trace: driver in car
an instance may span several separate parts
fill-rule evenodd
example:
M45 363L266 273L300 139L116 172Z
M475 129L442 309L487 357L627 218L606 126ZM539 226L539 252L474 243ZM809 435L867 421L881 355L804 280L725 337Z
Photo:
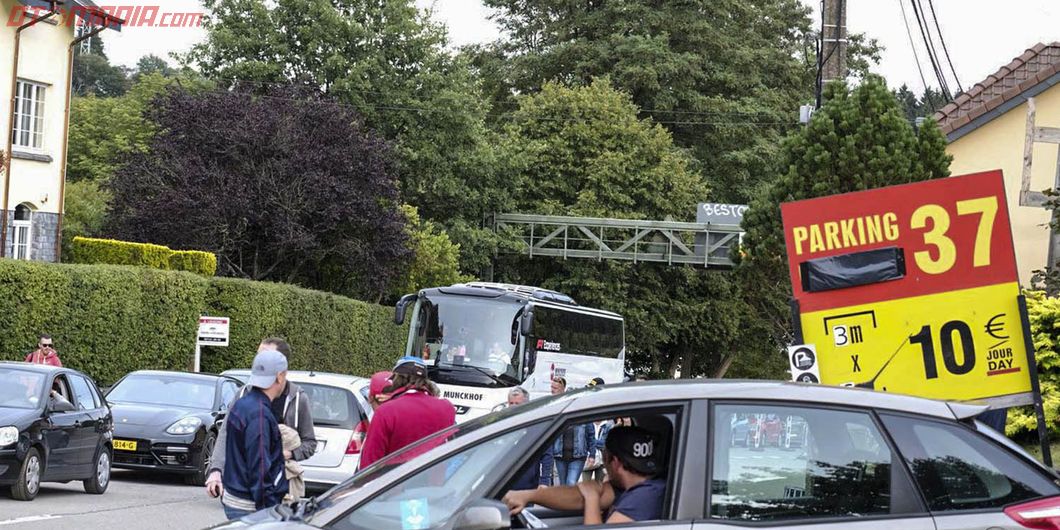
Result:
M536 504L555 510L583 510L585 525L612 524L656 520L661 518L666 485L663 479L655 478L659 471L659 464L656 457L659 441L651 432L639 427L616 426L609 432L603 453L603 459L610 478L607 482L583 481L574 486L559 486L530 490L514 490L507 493L502 500L509 508L513 516L518 514L530 504Z

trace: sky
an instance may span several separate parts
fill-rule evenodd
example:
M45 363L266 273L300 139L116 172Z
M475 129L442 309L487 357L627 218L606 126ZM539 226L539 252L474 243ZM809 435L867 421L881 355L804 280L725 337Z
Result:
M934 5L951 58L962 85L966 88L983 79L1036 43L1060 41L1060 1L1049 0L935 0ZM914 40L929 85L937 88L909 3L896 0L848 0L848 32L864 33L877 40L885 48L880 64L873 69L884 76L893 88L904 84L921 93L924 85L920 78L902 16L901 5L905 6ZM170 52L182 52L203 38L204 32L198 28L125 27L121 32L105 31L107 52L113 62L130 66L148 52L167 57ZM490 11L477 0L416 0L420 8L431 9L434 19L447 26L453 46L492 41L499 36L499 28L489 19ZM159 11L182 12L202 12L200 0L164 0ZM142 0L96 0L100 5L146 5ZM808 6L817 11L819 0L801 0Z

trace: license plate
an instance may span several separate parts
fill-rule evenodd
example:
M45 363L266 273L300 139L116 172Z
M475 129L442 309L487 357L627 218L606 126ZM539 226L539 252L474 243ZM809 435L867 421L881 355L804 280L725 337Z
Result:
M137 441L117 440L113 440L113 448L116 450L133 451L137 450Z

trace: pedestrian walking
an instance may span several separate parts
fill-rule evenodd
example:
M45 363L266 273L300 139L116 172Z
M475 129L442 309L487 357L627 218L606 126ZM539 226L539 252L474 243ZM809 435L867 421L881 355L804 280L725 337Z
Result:
M392 373L388 371L383 371L373 374L370 380L368 402L374 414L381 404L388 400L390 396L383 391L390 385L390 380ZM360 421L354 429L353 438L356 452L360 453L363 449L364 442L371 422L368 418Z
M420 357L406 356L399 360L392 371L391 384L383 391L390 396L376 411L370 424L360 459L360 470L420 439L455 425L455 409L450 402L439 397L439 389L428 379L426 363ZM406 461L426 452L444 442L443 438L430 443L419 445L416 450L407 452L399 461Z
M287 381L285 372L281 377L284 384L282 391L270 404L270 409L278 423L294 428L299 434L300 444L297 449L284 452L284 456L297 462L304 461L315 454L317 443L311 411L311 404L303 389L294 383ZM211 497L220 497L223 493L223 474L227 454L226 441L227 431L225 427L228 420L227 415L219 428L218 436L213 449L205 483L207 494ZM265 339L259 344L258 353L269 350L278 351L286 360L292 353L289 344L281 338L271 337ZM251 389L250 385L245 385L237 394L229 408L239 399L246 395Z
M256 355L252 364L251 375L247 385L251 389L236 401L228 413L224 428L226 432L225 442L227 458L224 463L222 504L227 518L232 520L281 503L288 490L283 445L278 423L272 411L272 402L285 390L285 378L288 365L284 355L274 350L265 350Z
M304 469L300 463L291 458L285 458L285 475L288 481L288 492L282 501L285 503L291 503L297 501L305 495ZM296 430L286 425L280 424L279 429L285 453L290 453L297 449L301 444L300 436Z
M47 334L40 334L38 342L38 348L26 356L25 363L44 364L58 367L62 367L61 361L57 352L54 348L53 338Z

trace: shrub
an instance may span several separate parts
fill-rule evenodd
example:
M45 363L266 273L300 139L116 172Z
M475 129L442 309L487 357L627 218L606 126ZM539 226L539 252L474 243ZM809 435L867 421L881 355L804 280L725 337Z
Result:
M1024 292L1027 298L1028 313L1038 369L1039 381L1047 425L1054 436L1060 432L1058 421L1060 417L1060 298L1050 297L1039 291ZM1005 432L1010 436L1030 436L1037 431L1037 422L1033 407L1010 408Z
M285 337L292 345L291 369L311 369L367 376L375 370L389 368L403 350L407 327L391 323L392 309L322 292L307 290L288 285L226 278L206 278L192 273L126 266L49 264L4 259L0 261L0 309L6 317L0 321L0 359L21 360L35 345L39 332L52 334L64 365L86 372L102 385L109 385L128 372L141 369L186 370L192 358L198 316L205 314L231 317L230 347L203 347L202 371L217 372L232 368L248 368L261 338L275 335Z
M153 244L81 237L74 237L72 244L72 254L71 259L72 263L87 264L133 265L165 270L180 270L213 277L217 268L217 256L209 252L186 250L174 251L167 247Z
M169 269L190 272L205 276L214 276L217 269L217 259L215 254L203 251L187 250L182 250L178 251L173 251L169 258Z

